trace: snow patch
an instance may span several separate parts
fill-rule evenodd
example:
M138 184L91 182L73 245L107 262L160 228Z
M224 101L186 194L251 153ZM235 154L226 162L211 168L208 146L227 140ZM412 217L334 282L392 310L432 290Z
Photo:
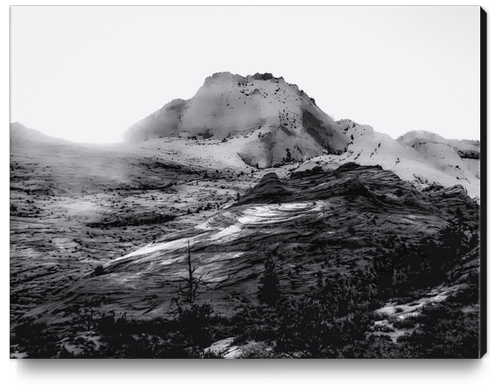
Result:
M242 228L236 225L232 225L228 227L213 235L209 238L210 241L214 241L222 238L228 236L241 232Z
M272 222L279 223L282 221L291 221L302 216L307 212L317 211L318 212L324 210L324 206L317 202L311 203L300 203L271 204L251 207L244 210L241 217L236 220L240 223L247 225L257 225Z

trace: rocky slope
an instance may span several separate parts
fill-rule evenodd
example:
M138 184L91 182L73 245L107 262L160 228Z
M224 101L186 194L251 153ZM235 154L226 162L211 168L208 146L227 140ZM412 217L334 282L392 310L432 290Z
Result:
M205 147L200 143L171 140L145 146L107 145L103 146L83 145L53 138L19 124L12 124L10 155L10 266L11 320L14 324L26 313L69 286L83 273L92 272L96 266L134 250L166 233L195 226L222 207L234 203L238 194L243 194L260 178L250 174L250 170L237 168L235 163L242 161L224 155L213 157L198 157L195 150ZM205 146L212 156L211 146Z
M171 299L175 297L187 272L185 258L190 244L192 263L202 280L198 300L211 303L218 314L229 316L246 305L257 305L259 280L263 272L265 255L273 254L282 290L292 296L311 291L321 278L335 282L361 273L375 283L377 279L372 270L382 249L416 245L427 236L434 235L455 218L458 207L473 225L478 222L478 207L470 196L479 197L479 142L447 140L424 132L410 133L396 141L365 126L344 119L336 124L349 141L346 153L317 155L300 163L291 158L278 167L267 169L251 168L235 150L236 144L247 140L247 135L226 140L198 137L191 139L175 137L156 138L142 143L99 146L78 144L51 138L18 124L11 124L10 185L10 257L11 329L32 318L48 323L47 331L61 344L67 339L74 342L80 338L73 329L73 321L89 309L122 315L141 321L169 315ZM476 247L463 256L448 275L449 281L435 288L423 289L409 299L388 302L378 311L388 319L378 320L375 328L387 329L392 325L391 338L395 339L405 332L392 324L418 313L423 305L443 300L465 287L479 269L480 253Z
M346 152L339 155L323 155L311 158L299 166L298 170L304 170L313 167L318 164L333 167L341 165L347 162L354 162L364 165L381 165L384 169L392 171L404 180L414 182L421 188L425 188L435 183L448 187L455 185L462 185L471 197L480 197L480 163L479 159L480 149L479 141L449 140L433 133L422 131L412 131L395 140L389 136L375 131L371 126L358 124L350 120L342 120L337 122L350 140Z
M187 229L170 233L147 245L128 254L105 263L100 270L78 276L75 283L45 304L30 311L27 315L47 315L59 324L70 317L69 308L95 299L99 299L101 311L126 312L130 317L145 318L167 315L170 304L186 274L186 258L188 242L191 248L192 262L203 281L199 300L211 302L218 312L229 315L240 304L257 302L258 279L263 269L265 254L271 252L276 259L281 286L288 294L302 293L316 282L318 275L334 278L347 277L357 270L368 271L376 254L376 248L389 238L399 243L416 243L426 236L435 234L454 217L454 210L460 208L475 222L478 216L476 206L461 186L430 188L421 192L392 172L377 166L362 166L349 162L334 170L324 170L320 167L292 174L290 178L281 179L274 173L266 174L256 186L236 204L220 211L203 222Z
M345 151L348 140L334 121L317 106L313 100L295 85L287 83L283 78L276 78L269 74L257 74L245 77L228 73L217 73L207 78L194 97L189 100L175 99L159 110L129 128L125 135L125 142L135 143L168 136L211 138L230 142L246 164L265 168L280 163L285 159L301 160L325 153L340 153Z

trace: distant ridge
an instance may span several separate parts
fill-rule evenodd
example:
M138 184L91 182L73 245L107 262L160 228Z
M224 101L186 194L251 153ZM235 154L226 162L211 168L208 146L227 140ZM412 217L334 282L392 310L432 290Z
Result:
M28 128L20 122L10 123L10 138L11 142L22 141L50 142L65 143L73 143L61 138L57 138L49 136L39 131L34 129Z

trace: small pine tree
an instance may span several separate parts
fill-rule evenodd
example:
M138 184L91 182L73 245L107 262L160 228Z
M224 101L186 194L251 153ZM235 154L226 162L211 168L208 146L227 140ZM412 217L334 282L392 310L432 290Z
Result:
M276 270L276 266L271 253L268 253L264 264L264 268L263 275L260 279L259 292L259 300L263 303L268 305L274 307L281 296L281 292L279 286L279 281Z
M458 207L454 214L454 218L450 220L448 225L441 230L439 237L439 239L443 247L449 251L451 257L456 258L460 253L465 252L469 249L470 240L473 234L473 230L463 211Z

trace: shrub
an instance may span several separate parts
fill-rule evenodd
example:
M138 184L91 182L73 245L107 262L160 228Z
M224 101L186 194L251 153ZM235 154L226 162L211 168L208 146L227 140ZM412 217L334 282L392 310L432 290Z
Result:
M393 323L392 321L393 327L394 327L398 329L409 329L415 327L417 323L417 319L414 317L407 317L403 318L394 318Z
M463 312L458 308L447 302L441 302L428 305L423 308L421 316L418 320L420 327L411 334L406 334L398 339L398 342L403 344L403 355L408 357L421 358L477 358L479 353L479 320L477 312L467 313Z
M106 273L102 265L97 265L94 270L94 274L95 276L99 276L104 274Z
M47 324L43 322L39 322L32 318L26 320L13 329L14 336L10 342L18 347L19 351L27 353L27 358L52 358L56 357L57 353L56 341L57 341L56 335L49 329Z

